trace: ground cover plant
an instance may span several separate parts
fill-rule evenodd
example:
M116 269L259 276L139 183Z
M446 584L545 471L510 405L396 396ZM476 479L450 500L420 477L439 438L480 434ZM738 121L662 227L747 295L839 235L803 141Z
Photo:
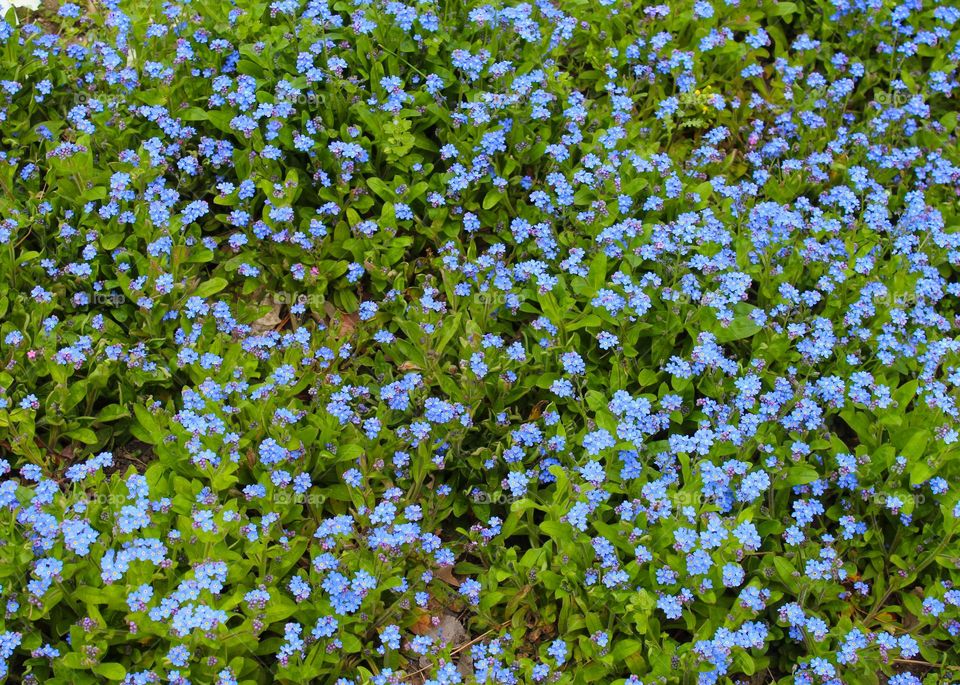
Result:
M678 0L659 5L618 0L484 0L93 1L1 8L0 56L0 677L11 683L87 684L431 683L946 683L960 681L960 497L959 178L957 115L960 7L926 0Z

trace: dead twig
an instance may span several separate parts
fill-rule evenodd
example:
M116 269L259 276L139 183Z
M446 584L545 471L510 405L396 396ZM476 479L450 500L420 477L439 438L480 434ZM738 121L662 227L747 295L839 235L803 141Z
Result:
M510 621L509 620L504 622L495 628L491 628L482 634L470 640L455 648L451 652L451 656L453 656L472 646L485 638L492 633L496 632L509 625ZM426 666L404 677L404 680L409 680L427 671L432 666Z

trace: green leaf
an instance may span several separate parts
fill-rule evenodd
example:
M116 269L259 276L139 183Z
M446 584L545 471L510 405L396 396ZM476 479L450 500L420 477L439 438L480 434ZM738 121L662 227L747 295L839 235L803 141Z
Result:
M162 442L164 435L163 431L153 414L143 406L139 405L134 405L134 411L136 418L136 423L132 429L138 439L153 445L158 445Z
M128 409L118 404L110 404L105 407L98 413L96 418L98 422L103 423L115 421L122 418L129 417L130 413Z
M359 653L362 649L362 644L358 638L351 634L344 634L340 637L345 652L350 653Z
M101 235L99 240L101 246L104 250L111 251L117 247L124 239L126 235L122 233L106 233Z
M123 680L126 676L126 670L120 663L102 663L93 667L93 672L110 680L118 681Z
M929 440L930 434L927 430L921 429L913 433L900 450L903 455L911 462L920 460L924 457Z
M394 200L394 193L384 181L377 177L373 176L366 179L368 187L379 197L383 200L389 202Z
M204 298L206 298L223 290L228 285L228 281L221 277L215 277L210 279L209 279L198 286L193 293L193 296Z
M498 192L490 190L486 195L483 201L482 206L484 210L489 210L496 206L503 196Z
M925 461L922 460L917 462L911 467L910 476L910 485L913 486L921 484L925 482L933 475L934 471Z
M803 465L789 467L786 472L786 482L791 486L801 485L810 483L819 479L820 475L818 471L811 466Z
M439 357L443 352L454 336L460 331L460 324L463 316L463 312L459 312L451 319L444 319L442 331L439 339L436 345L436 352Z
M94 431L88 428L77 428L66 433L67 437L74 439L87 445L92 445L97 443L98 439Z
M799 578L793 575L797 571L792 564L786 558L779 556L774 556L773 562L778 576L787 588L792 592L796 592L800 587Z
M771 8L765 11L766 15L772 17L788 17L798 12L798 6L792 2L774 2Z
M338 446L337 455L337 460L342 462L353 461L363 455L364 450L360 445L354 444L346 444Z
M591 263L587 279L590 289L590 295L595 294L606 284L607 272L607 258L604 252L598 252Z
M719 344L726 343L751 337L763 329L749 317L754 308L749 305L741 304L735 308L736 314L730 324L726 327L716 326L713 330Z

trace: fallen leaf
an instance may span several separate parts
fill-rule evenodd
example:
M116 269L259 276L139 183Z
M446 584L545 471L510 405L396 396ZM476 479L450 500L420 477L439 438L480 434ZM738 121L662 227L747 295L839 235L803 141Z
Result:
M421 611L413 625L410 626L410 630L417 635L425 635L433 629L430 612L425 611Z
M539 419L542 414L543 409L547 406L547 400L542 400L536 404L531 411L528 420L532 421Z
M280 316L281 304L274 304L270 311L253 322L251 326L255 332L260 333L275 329L282 321Z
M460 587L461 581L454 576L452 570L452 566L441 566L435 573L436 577L455 587Z

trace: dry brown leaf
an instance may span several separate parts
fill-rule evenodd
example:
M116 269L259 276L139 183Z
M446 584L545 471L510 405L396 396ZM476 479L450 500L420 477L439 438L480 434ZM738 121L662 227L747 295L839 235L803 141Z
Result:
M328 324L332 327L338 323L337 333L342 337L351 335L355 330L359 321L359 316L356 314L350 314L337 309L329 301L324 303L323 307L328 319Z
M528 420L531 421L539 419L542 414L543 409L547 406L547 400L541 400L532 409Z
M452 570L452 566L441 566L435 573L436 577L455 587L460 587L461 581L454 576Z
M349 314L341 312L339 315L340 322L339 331L340 336L349 336L355 331L359 318L357 314Z
M281 304L274 304L268 312L252 323L252 327L255 332L260 333L275 329L282 321L280 316Z
M415 635L425 635L433 629L430 612L425 611L421 611L413 625L409 628Z

